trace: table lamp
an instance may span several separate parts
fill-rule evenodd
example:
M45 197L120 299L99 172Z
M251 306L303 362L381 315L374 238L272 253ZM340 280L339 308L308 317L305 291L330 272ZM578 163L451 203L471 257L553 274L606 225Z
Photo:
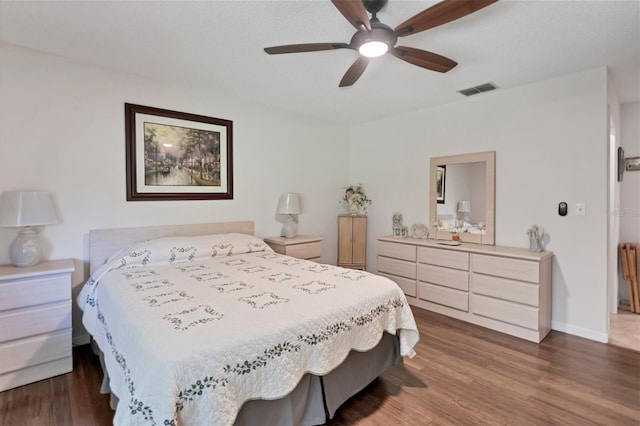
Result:
M284 214L288 215L282 229L282 235L286 238L294 238L297 234L297 224L293 216L301 213L300 204L300 198L298 194L294 193L285 193L280 196L277 210L277 214Z
M47 192L32 192L13 191L0 194L0 227L24 227L10 246L9 251L9 258L14 265L20 267L33 266L39 263L42 257L42 250L38 235L38 230L31 227L58 223L53 204L51 194Z
M468 201L460 201L458 204L458 210L460 220L467 221L468 221L468 217L471 210L470 207L470 202Z

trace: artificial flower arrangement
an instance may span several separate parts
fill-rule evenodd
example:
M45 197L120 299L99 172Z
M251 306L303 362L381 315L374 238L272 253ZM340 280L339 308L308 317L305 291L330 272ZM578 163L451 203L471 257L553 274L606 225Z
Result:
M364 190L362 183L357 185L351 185L345 188L345 192L343 196L340 200L340 202L346 202L348 206L348 209L351 214L358 214L362 210L366 213L367 208L372 204L372 200L367 197Z

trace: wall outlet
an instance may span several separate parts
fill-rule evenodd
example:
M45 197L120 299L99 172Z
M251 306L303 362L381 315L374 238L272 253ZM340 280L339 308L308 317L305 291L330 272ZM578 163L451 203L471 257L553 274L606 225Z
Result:
M586 209L584 201L579 203L576 203L575 208L575 214L579 216L584 216L586 213Z

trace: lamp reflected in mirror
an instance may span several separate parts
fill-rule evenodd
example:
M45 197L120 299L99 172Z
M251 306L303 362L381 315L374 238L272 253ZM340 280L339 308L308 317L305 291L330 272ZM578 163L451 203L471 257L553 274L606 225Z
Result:
M458 216L457 220L464 222L468 222L469 220L469 214L471 211L470 201L463 200L458 203L458 209L457 207Z

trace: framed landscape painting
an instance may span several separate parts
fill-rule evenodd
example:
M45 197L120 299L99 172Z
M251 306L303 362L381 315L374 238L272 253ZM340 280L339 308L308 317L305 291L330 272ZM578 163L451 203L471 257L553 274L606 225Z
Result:
M232 125L232 121L216 118L126 103L125 108L127 201L198 200L233 199Z

